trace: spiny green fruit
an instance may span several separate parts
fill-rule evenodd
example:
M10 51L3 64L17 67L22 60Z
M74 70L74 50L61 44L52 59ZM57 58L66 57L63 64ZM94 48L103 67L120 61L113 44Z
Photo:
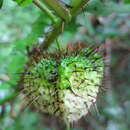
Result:
M49 56L48 58L43 58L37 63L33 64L27 68L28 73L24 77L24 89L29 101L33 103L37 109L38 109L44 112L55 115L68 122L71 122L76 121L88 113L89 110L91 105L96 101L97 94L99 90L99 87L101 84L102 79L103 75L103 69L104 67L102 58L99 54L88 48L83 49L79 50L71 54L61 56L57 58L53 56Z

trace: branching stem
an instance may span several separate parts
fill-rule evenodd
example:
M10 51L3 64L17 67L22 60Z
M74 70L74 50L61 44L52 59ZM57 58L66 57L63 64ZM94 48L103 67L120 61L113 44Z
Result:
M45 39L41 45L40 48L43 50L48 49L48 48L58 37L62 32L62 27L63 23L62 25L63 22L68 23L68 20L67 22L65 21L63 20L65 19L60 18L62 19L58 19L56 23L54 24L52 28L54 28L49 32L48 32ZM71 6L74 8L70 8L68 9L67 7L67 11L70 13L71 17L74 17L81 8L82 10L83 6L90 0L73 0L70 5ZM50 2L47 0L46 0L46 1ZM68 15L65 16L68 17Z
M58 19L57 18L52 12L51 10L47 8L47 6L43 3L39 1L41 0L33 0L33 3L39 8L43 11L50 17L54 24L55 23L56 23Z

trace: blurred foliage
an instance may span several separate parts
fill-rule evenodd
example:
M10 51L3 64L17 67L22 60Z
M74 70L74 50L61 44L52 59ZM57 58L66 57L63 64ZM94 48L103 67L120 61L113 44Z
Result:
M27 5L33 2L31 1L33 0L13 0L18 3L18 5L22 6Z
M109 49L110 49L109 55L111 60L110 71L110 79L104 83L104 86L109 87L109 89L106 93L102 94L97 104L100 113L98 116L92 109L92 112L77 123L75 123L73 130L130 130L130 79L129 81L130 73L130 12L130 4L129 0L103 0L105 1L97 0L90 0L89 2L83 10L77 17L73 19L71 23L65 27L64 33L60 35L59 39L58 39L62 46L64 46L68 43L80 41L85 43L88 45L92 45L96 46L102 45ZM42 114L42 116L32 109L28 109L29 105L25 110L22 110L22 97L17 90L18 90L18 81L20 77L19 73L23 72L23 69L27 60L27 53L26 48L27 46L32 47L33 44L40 44L44 39L46 34L51 28L51 21L46 14L45 14L39 9L32 4L25 6L20 7L14 2L10 0L4 0L2 8L0 11L0 79L0 129L5 130L61 130L65 129L65 125L58 120L54 117ZM54 48L57 46L54 44L49 48ZM105 46L107 43L111 42L109 46Z

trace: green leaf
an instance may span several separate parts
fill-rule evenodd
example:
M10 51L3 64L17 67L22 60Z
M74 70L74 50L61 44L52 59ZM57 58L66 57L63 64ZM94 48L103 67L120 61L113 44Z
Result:
M36 19L35 23L33 23L32 27L32 31L26 38L19 40L14 41L13 44L17 46L17 48L21 49L19 48L25 49L26 46L30 46L37 42L39 37L42 35L43 35L43 29L44 29L47 24L48 26L48 20L47 16L46 19L42 19L46 16L43 14L41 14L37 20Z
M3 0L0 0L0 9L1 9L3 4Z
M33 0L13 0L18 3L18 5L22 6L26 5L31 4Z
M130 0L124 0L124 3L126 3L130 4Z
M4 98L0 98L0 104L2 104L7 101L8 101L17 96L19 94L16 92L9 92L9 89L7 93L6 91L6 96Z
M128 4L122 4L124 3L117 4L114 2L104 2L104 3L99 0L92 0L90 1L89 1L85 8L86 11L97 15L101 15L99 16L103 15L103 16L112 14L113 13L119 13L117 14L122 13L129 13L130 11L130 5Z

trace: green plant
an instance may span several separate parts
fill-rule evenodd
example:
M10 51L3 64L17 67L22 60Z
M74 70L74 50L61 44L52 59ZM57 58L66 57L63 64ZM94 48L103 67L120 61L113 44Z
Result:
M52 114L57 116L65 121L70 123L71 122L76 121L82 117L83 116L87 114L92 104L95 103L97 94L99 90L98 90L102 80L103 76L103 69L104 67L102 58L99 54L88 48L85 49L77 50L69 54L66 50L58 53L57 51L55 55L53 54L46 54L42 55L42 57L40 61L36 61L32 64L26 69L27 74L25 74L23 82L24 89L24 93L25 93L29 102L29 103L33 103L36 107L38 109L44 112Z
M69 81L59 79L65 78L64 74L65 72L68 78L74 77L70 75L59 65L63 62L66 62L68 56L68 61L71 61L76 56L73 52L71 55L65 54L67 55L62 54L62 50L60 53L53 53L54 54L58 54L60 58L58 59L50 54L51 53L47 54L47 57L40 57L39 51L33 51L33 57L35 58L30 60L30 56L28 60L32 62L28 67L28 63L26 66L25 62L28 58L20 53L26 53L25 49L27 45L28 46L32 47L33 44L37 42L38 37L44 35L43 42L40 44L36 44L36 48L40 49L40 53L46 52L45 50L49 48L50 49L54 44L57 37L61 44L60 47L64 43L64 39L67 41L66 39L71 36L77 32L75 29L81 25L88 29L84 36L81 32L77 34L83 36L79 39L86 42L87 40L87 44L92 44L96 45L100 43L103 43L105 39L109 38L113 38L117 36L124 36L125 32L123 33L117 25L121 23L117 21L123 18L126 16L121 15L112 20L107 23L101 23L95 27L90 23L88 13L85 17L80 15L79 19L81 19L81 24L75 22L78 18L76 20L75 16L81 12L82 14L82 6L79 7L78 5L80 2L76 4L77 1L66 4L65 5L56 1L56 5L49 3L54 1L33 1L27 0L22 2L18 0L19 5L26 5L32 3L37 6L42 10L39 14L41 15L32 25L30 24L32 30L30 34L20 38L16 36L16 42L11 40L8 42L12 44L5 49L0 47L0 49L9 52L5 55L1 50L0 52L1 56L0 57L1 67L4 60L6 65L0 69L2 73L5 73L5 77L8 77L4 79L0 73L0 89L9 90L7 96L4 98L0 98L0 104L4 104L4 103L12 101L19 93L17 90L16 85L19 78L19 75L12 76L11 74L23 72L23 68L22 68L24 64L27 68L24 73L24 77L25 79L29 77L29 79L24 81L30 83L35 80L39 84L40 77L38 77L39 73L35 72L35 76L28 73L30 65L33 69L38 68L37 64L38 65L47 60L46 64L50 69L44 71L44 73L48 73L47 81L41 82L45 84L45 85L51 83L53 87L51 80L57 83L54 88L58 89L56 95L57 95L58 91L62 96L62 92L66 92L68 91L73 95L80 97L81 95L76 93L80 93L79 89L73 90L73 85L70 85ZM129 4L122 4L124 3L117 4L116 2L108 1L94 0L90 0L84 7L85 15L87 11L96 15L95 17L98 21L98 16L102 17L108 15L112 13L120 13L129 12L130 6ZM32 95L33 92L27 89L26 88L26 83L24 86L26 91L24 91L27 96L28 102L36 104L37 97L36 97L34 93L34 97L30 97L30 93ZM22 19L23 22L27 17L25 19L26 14L29 12L31 13L27 16L31 19L34 14L36 15L36 13L33 14L33 10L27 12L26 7L21 7L23 8L23 13L21 13ZM15 22L20 18L15 17L14 21L7 26L9 27L14 26L19 26L19 22ZM43 31L47 26L51 27L49 31L45 35ZM54 77L57 79L53 79L54 76L50 71L51 71L59 75ZM83 73L81 69L77 71L73 71L74 74L79 72ZM70 68L74 68L72 63L72 67L66 65L66 68ZM77 50L74 51L80 56L80 52ZM78 80L84 79L84 75ZM60 101L65 98L59 97ZM62 119L68 116L61 116ZM7 30L9 30L13 32L12 28ZM48 63L52 63L52 65L48 65ZM58 116L61 114L54 114ZM126 3L130 3L127 0ZM83 24L82 21L86 21ZM68 33L65 33L67 29ZM79 63L78 59L76 63ZM44 69L45 64L43 64ZM71 87L66 87L69 85ZM58 90L63 90L59 92ZM41 13L43 10L43 14ZM60 57L64 57L63 59ZM10 63L10 59L12 60ZM43 71L41 68L41 72ZM38 109L37 105L36 105L37 109ZM129 22L126 23L129 24ZM6 50L9 49L9 51ZM93 55L92 56L94 59ZM34 84L36 87L35 83Z
M60 52L56 54L60 57L50 56L53 54L37 54L40 53L36 50L32 57L37 57L36 60L31 58L31 65L28 65L24 76L23 85L25 93L28 99L31 104L33 103L36 107L42 111L52 114L56 115L67 122L71 122L76 121L82 117L82 116L87 114L91 105L95 102L98 91L98 88L101 82L103 75L103 62L101 58L97 53L93 53L93 50L89 49L85 49L77 50L70 55L66 50L58 51ZM39 48L41 52L44 52L55 39L57 39L58 35L64 31L63 25L71 21L71 18L76 15L77 11L78 11L85 5L87 1L83 1L79 0L77 1L73 1L69 4L70 8L60 4L57 0L48 0L44 2L36 0L32 1L16 1L20 5L24 5L28 4L32 2L39 7L52 19L53 29L49 31L44 42L40 46ZM51 12L50 8L56 12L54 13ZM67 106L69 102L70 106ZM48 9L47 4L49 7Z

